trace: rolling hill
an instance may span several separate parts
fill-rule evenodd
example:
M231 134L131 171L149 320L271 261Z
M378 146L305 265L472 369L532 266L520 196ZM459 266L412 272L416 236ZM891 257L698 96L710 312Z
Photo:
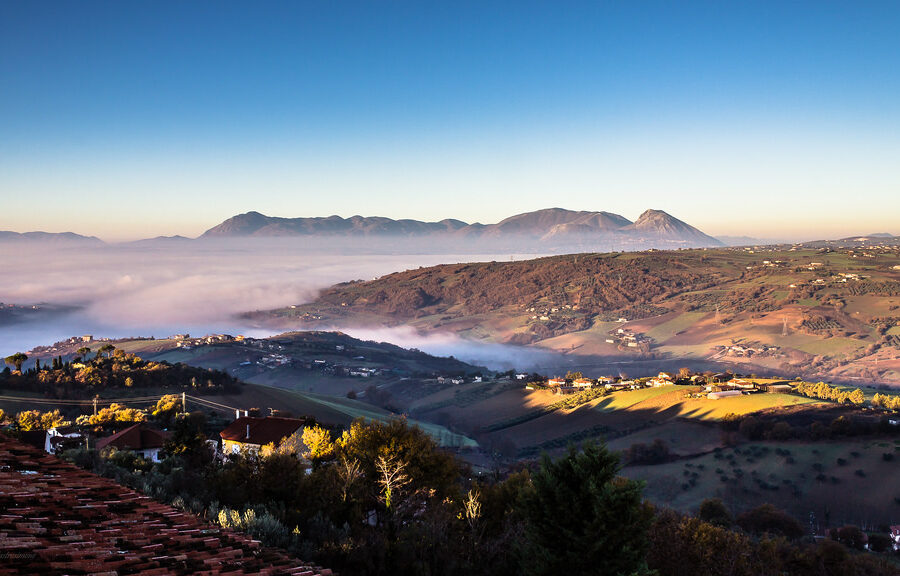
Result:
M548 348L588 362L592 358L622 358L669 361L690 359L746 366L748 370L798 372L806 377L849 382L900 383L900 248L892 246L838 250L790 248L701 250L556 256L522 261L451 264L395 273L370 281L338 284L322 292L315 302L283 309L246 314L249 319L289 327L369 325L376 326L409 325L422 332L447 331L471 339Z

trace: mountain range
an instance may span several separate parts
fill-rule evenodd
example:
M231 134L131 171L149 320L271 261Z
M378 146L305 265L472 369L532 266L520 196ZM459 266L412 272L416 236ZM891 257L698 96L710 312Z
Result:
M600 211L575 211L558 208L551 208L512 216L494 224L469 223L452 219L430 222L414 220L356 216L345 218L338 216L303 218L286 218L266 216L256 211L235 216L206 231L200 238L247 237L356 237L393 239L404 238L429 238L460 242L477 241L492 245L514 242L520 245L524 242L543 248L553 249L562 247L602 249L630 249L723 246L720 241L663 211L647 210L634 222L618 214Z
M92 236L85 236L70 232L52 233L37 231L21 233L10 231L0 231L0 243L36 243L83 244L102 245L103 241L96 237Z
M715 238L661 210L646 210L633 222L618 214L602 211L576 211L557 208L550 208L514 215L494 224L468 223L454 218L431 222L408 219L356 216L345 218L339 216L286 218L269 216L253 211L234 216L209 229L196 239L179 236L162 236L125 243L136 246L157 246L211 239L280 238L297 238L313 247L329 247L344 239L353 243L349 248L368 250L410 250L410 238L421 241L418 249L487 253L493 250L544 253L624 251L731 246L792 244L783 240L764 239L741 236L722 236ZM0 231L0 244L101 245L106 244L97 237L65 232L60 233ZM799 245L831 247L896 244L900 238L884 232L834 240L805 241ZM434 247L429 241L441 243Z

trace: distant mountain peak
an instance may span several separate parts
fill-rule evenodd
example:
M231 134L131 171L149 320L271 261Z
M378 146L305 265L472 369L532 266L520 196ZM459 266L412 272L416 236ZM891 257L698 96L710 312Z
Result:
M677 239L692 243L699 242L706 246L721 246L721 242L694 227L662 210L648 209L641 214L634 224L626 228L636 233L645 234L649 233L662 238Z

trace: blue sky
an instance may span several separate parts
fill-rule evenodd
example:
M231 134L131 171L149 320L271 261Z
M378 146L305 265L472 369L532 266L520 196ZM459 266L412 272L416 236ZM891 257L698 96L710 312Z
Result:
M0 229L71 231L117 240L168 234L195 235L236 213L254 210L277 216L363 215L493 222L515 213L547 207L613 211L633 219L646 208L663 209L713 234L806 238L884 231L900 233L900 3L892 2L379 2L13 2L0 3Z

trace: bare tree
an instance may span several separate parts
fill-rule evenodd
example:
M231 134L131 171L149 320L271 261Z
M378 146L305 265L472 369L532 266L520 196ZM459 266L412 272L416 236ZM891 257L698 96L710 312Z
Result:
M361 469L358 460L342 457L337 466L338 475L341 481L342 501L346 502L349 496L350 490L355 483L362 475Z
M474 531L477 523L481 516L481 501L479 500L480 494L478 491L473 489L468 491L466 498L463 502L464 512L465 518L471 529Z
M392 506L392 500L395 493L411 482L408 476L405 472L406 463L392 456L391 457L379 456L375 464L379 476L377 482L383 488L379 498L385 503L386 508L390 509Z

